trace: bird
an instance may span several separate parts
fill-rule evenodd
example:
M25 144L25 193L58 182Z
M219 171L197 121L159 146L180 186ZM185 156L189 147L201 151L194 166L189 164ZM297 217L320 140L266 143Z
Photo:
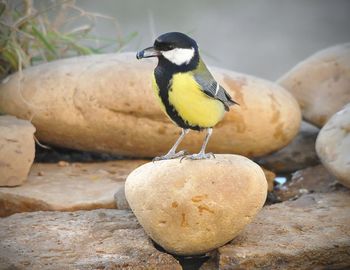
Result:
M162 109L173 122L182 129L181 134L175 143L168 152L164 155L154 158L154 160L165 160L179 158L179 157L193 160L209 159L216 156L212 153L206 153L206 148L214 127L223 118L225 111L229 111L231 105L237 104L227 92L214 78L208 69L200 55L197 42L186 34L179 32L168 32L157 37L154 42L153 46L149 47L137 52L136 57L138 59L154 57L158 57L158 63L154 70L153 77L153 89L161 105ZM206 135L199 153L190 155L184 150L176 152L179 145L186 135L191 130L199 131L206 130Z

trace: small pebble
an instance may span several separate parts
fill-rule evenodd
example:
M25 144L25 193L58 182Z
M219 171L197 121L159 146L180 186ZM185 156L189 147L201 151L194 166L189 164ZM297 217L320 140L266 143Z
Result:
M59 167L64 167L69 166L69 163L65 161L59 161L58 164Z

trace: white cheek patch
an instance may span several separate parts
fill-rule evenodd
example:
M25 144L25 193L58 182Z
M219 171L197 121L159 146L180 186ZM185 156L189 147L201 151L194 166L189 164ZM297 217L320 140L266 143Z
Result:
M188 64L194 56L195 52L194 48L189 49L181 48L177 48L167 51L161 51L161 54L167 59L171 62L177 65L179 65Z

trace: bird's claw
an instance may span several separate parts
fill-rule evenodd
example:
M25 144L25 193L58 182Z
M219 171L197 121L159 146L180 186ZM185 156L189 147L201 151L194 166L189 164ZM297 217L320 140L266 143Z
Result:
M189 153L185 150L181 150L183 151L180 151L176 153L167 153L167 154L162 156L156 157L152 160L153 162L163 160L175 159L177 158L186 156Z
M184 159L197 160L208 159L212 158L210 157L216 158L214 154L215 153L209 152L211 153L201 153L189 155L183 156L180 161L180 162Z

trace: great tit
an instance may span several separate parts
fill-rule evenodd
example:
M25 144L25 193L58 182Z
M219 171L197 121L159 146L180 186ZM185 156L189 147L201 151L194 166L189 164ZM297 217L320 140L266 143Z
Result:
M206 153L205 150L210 137L212 133L212 128L223 118L225 111L229 111L229 106L237 104L225 90L217 83L201 58L199 54L199 50L196 41L184 34L179 32L170 32L161 35L157 38L152 46L140 51L136 55L137 59L156 57L158 58L158 64L154 70L153 83L154 90L163 110L174 123L182 128L182 133L176 142L172 147L167 154L155 158L155 160L163 160L183 157L190 159L207 159L215 155L212 153ZM207 133L203 144L199 153L187 156L185 151L176 152L176 149L190 129L199 131L206 129Z

